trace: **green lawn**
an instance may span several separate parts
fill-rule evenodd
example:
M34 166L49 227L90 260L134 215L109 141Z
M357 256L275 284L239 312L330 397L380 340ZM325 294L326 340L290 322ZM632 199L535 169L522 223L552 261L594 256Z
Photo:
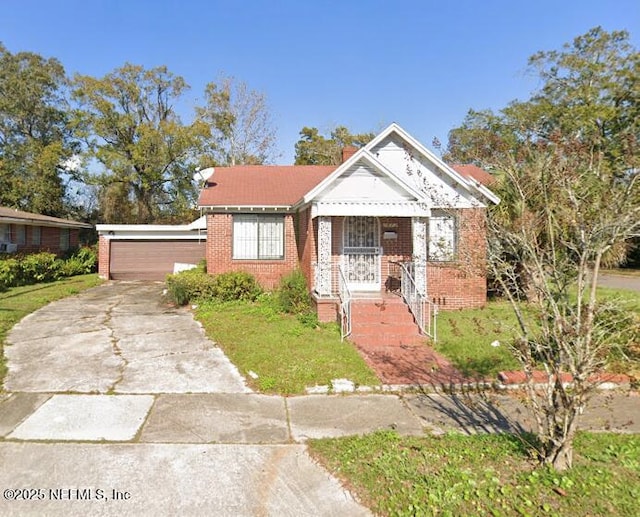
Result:
M500 301L491 301L482 309L469 309L457 311L441 311L438 315L438 340L434 348L451 360L456 367L468 376L495 376L500 370L510 370L518 368L518 363L513 357L509 349L509 344L516 331L516 319L508 302ZM497 341L500 346L491 346Z
M359 500L377 515L388 516L482 516L486 515L523 516L553 515L562 516L594 515L637 516L640 497L640 435L593 434L581 433L576 437L573 469L563 475L547 469L537 468L530 452L517 436L505 434L465 436L457 434L419 437L400 437L394 432L384 431L365 436L331 439L309 440L308 445L312 456L343 481Z
M438 340L434 348L451 360L454 365L468 376L494 377L501 370L519 369L519 365L510 352L509 345L517 331L517 321L509 302L501 300L488 302L484 308L453 311L441 311L438 316ZM630 290L598 288L599 300L617 300L628 310L640 315L640 294ZM618 361L615 366L612 363L612 371L620 371L622 363Z
M6 373L6 366L3 351L3 346L7 335L10 329L25 316L55 300L76 294L86 289L99 285L101 281L96 274L88 274L63 279L55 282L38 284L13 288L0 293L0 387Z
M267 393L277 393L287 395L305 393L305 387L329 384L331 379L347 378L359 385L378 385L379 381L350 343L340 341L340 334L336 325L323 325L313 328L304 325L295 317L277 312L265 301L252 303L239 302L223 303L205 302L196 309L196 317L203 325L209 338L216 342L247 379L252 388ZM250 370L259 376L254 380L249 374Z

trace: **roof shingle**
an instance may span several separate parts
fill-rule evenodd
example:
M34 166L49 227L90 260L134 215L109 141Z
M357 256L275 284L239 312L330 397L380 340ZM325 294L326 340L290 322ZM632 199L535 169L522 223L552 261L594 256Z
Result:
M295 205L308 192L336 169L336 166L234 166L215 168L214 174L208 179L205 188L201 191L198 206L250 206L289 207Z

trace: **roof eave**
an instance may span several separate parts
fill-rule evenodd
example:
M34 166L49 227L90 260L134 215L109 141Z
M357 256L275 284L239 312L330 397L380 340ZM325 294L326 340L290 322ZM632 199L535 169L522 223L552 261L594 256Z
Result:
M260 211L270 211L291 212L295 207L295 205L239 205L229 204L227 205L199 205L200 209L205 211L212 212L218 211L222 212L241 211L259 212Z
M32 218L16 217L0 216L0 222L12 224L36 226L49 227L76 229L89 229L94 228L92 224L70 221L67 223L65 222L49 221Z

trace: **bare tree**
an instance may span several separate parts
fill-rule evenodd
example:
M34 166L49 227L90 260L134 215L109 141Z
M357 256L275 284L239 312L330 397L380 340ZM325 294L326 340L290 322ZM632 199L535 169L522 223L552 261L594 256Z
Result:
M197 118L209 126L211 137L205 160L213 161L215 165L231 166L241 164L262 164L274 159L276 135L270 111L265 94L249 88L247 84L232 77L222 77L218 81L207 84L205 92L206 106L196 108Z
M527 102L514 102L497 114L484 111L471 111L464 125L450 133L449 158L470 160L491 168L498 181L494 189L503 201L488 212L488 264L515 312L520 327L512 348L525 373L527 397L537 424L540 461L562 471L572 466L574 438L581 413L602 378L607 362L617 348L624 351L629 342L640 339L638 320L615 301L603 299L596 289L603 260L618 256L620 248L640 233L640 167L638 149L639 119L638 53L628 42L628 34L595 28L564 46L562 51L540 52L529 60L544 82L542 88Z
M489 265L517 315L520 330L513 347L526 375L526 391L538 429L541 461L561 470L571 467L573 444L579 416L600 381L608 359L615 349L623 350L640 330L629 313L613 301L602 300L596 290L603 257L618 243L640 234L640 181L637 171L630 171L626 180L617 180L597 166L587 166L581 152L573 156L566 154L563 144L543 149L532 145L526 166L515 161L502 167L502 186L512 192L512 211L507 218L495 210L489 218ZM527 293L518 288L523 275L527 278Z

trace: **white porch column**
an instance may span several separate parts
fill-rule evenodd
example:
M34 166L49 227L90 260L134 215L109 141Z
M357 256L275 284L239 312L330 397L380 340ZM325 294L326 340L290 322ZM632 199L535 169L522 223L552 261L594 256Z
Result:
M412 217L413 260L414 264L414 277L417 289L422 295L426 294L426 279L427 249L427 229L428 219L424 217Z
M332 237L332 224L331 217L321 216L318 219L318 234L317 238L318 248L318 261L316 279L316 291L321 296L330 296L332 293L332 266L331 259Z

